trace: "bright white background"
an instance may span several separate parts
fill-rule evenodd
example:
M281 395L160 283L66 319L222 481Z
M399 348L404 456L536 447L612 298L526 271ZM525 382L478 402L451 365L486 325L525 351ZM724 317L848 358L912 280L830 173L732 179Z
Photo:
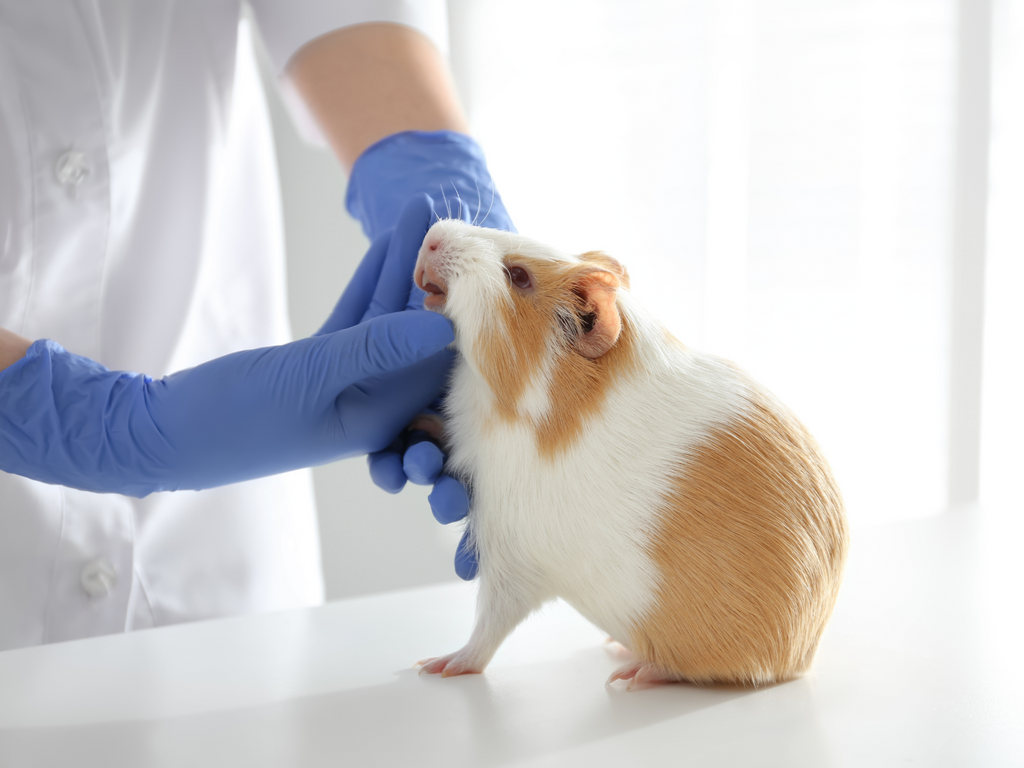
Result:
M952 355L956 210L958 5L944 0L450 0L453 68L476 135L487 151L494 178L520 231L575 252L603 248L629 266L637 293L685 343L733 358L792 406L820 440L839 477L854 528L934 514L948 507L951 378L957 377ZM960 261L986 278L982 437L982 496L1007 498L1022 462L1021 347L1024 239L1019 223L1024 205L1024 50L1024 2L994 0L991 51L993 93L987 210L987 257L983 236L960 250ZM450 561L458 535L433 523L421 488L390 498L370 485L363 461L350 461L315 470L329 599L454 578ZM295 335L310 334L326 317L367 243L343 209L344 177L331 155L302 144L275 95L270 93L284 195L291 303Z

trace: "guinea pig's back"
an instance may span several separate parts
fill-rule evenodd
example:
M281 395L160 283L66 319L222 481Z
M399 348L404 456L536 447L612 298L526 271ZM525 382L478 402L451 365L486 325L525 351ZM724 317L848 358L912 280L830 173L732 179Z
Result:
M800 422L772 396L727 362L699 354L692 358L713 369L722 380L732 379L738 407L705 431L701 437L680 454L665 483L662 501L646 547L660 579L650 606L631 632L631 648L638 657L658 665L666 674L693 681L762 684L791 678L807 669L836 598L847 548L847 530L841 497L819 447ZM704 386L723 386L706 378ZM692 367L680 376L692 376Z

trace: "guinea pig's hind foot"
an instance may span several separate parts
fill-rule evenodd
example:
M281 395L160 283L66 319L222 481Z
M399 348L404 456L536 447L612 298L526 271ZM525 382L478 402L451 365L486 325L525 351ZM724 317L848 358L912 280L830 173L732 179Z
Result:
M475 664L463 650L441 657L435 657L424 659L418 662L414 666L419 667L419 673L436 674L440 673L442 677L448 677L465 674L478 674L483 672L484 665Z
M606 687L618 680L628 680L626 690L631 691L639 688L667 683L678 682L680 678L651 663L642 661L633 661L614 671L606 683Z

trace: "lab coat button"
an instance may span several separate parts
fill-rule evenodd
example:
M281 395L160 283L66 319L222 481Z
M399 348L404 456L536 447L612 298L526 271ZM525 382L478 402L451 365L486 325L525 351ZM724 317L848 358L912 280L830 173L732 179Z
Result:
M112 563L105 558L100 557L90 561L84 567L81 573L81 583L86 593L94 599L100 599L106 597L112 592L117 580L117 573Z
M67 187L76 187L84 181L91 171L91 166L88 156L83 152L75 150L69 150L60 156L55 165L55 175L60 184Z

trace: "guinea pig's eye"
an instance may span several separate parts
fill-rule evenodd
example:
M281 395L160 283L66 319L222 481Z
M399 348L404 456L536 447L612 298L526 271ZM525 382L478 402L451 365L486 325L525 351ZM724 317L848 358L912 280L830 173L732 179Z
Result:
M514 285L521 289L527 289L531 287L531 282L530 277L527 271L521 267L513 266L506 269L509 278Z

